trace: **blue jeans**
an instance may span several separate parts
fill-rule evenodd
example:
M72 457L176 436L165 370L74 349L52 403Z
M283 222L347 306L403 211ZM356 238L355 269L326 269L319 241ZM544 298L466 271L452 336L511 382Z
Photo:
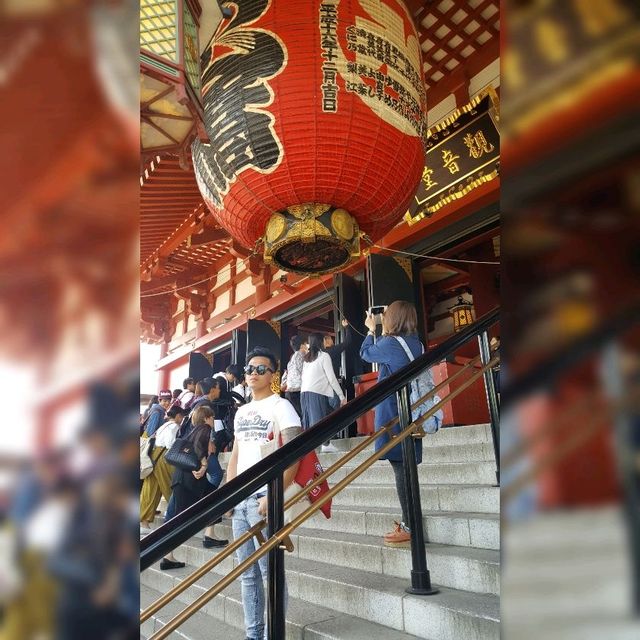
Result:
M171 496L166 509L164 522L166 522L175 516L176 506L175 498L173 492Z
M267 579L267 556L265 555L247 569L241 576L241 590L246 636L254 640L267 640L267 629L265 623L265 590L264 583ZM234 509L232 519L233 536L236 540L263 518L258 513L258 497L250 496ZM238 562L241 563L255 551L259 545L254 537L241 546L237 551ZM285 613L287 608L288 594L285 580Z

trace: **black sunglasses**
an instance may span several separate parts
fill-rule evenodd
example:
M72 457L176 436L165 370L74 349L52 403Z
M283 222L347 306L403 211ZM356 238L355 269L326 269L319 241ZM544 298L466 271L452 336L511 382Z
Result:
M274 373L274 370L265 365L261 364L256 366L250 365L245 366L244 370L245 374L250 375L255 371L260 376L264 375L268 372Z

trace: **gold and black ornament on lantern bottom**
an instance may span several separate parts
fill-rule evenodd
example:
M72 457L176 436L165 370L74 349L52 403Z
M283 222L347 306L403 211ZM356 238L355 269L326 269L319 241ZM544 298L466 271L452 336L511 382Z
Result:
M273 213L267 223L263 239L265 264L274 263L282 270L303 274L322 274L332 272L348 264L351 260L360 256L360 233L356 220L344 209L326 204L311 203L289 207L285 210Z

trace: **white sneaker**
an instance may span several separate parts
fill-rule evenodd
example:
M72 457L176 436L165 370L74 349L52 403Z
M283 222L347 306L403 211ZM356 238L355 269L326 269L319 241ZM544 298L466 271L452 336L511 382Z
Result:
M340 451L331 443L327 445L322 444L321 451L324 453L337 453Z

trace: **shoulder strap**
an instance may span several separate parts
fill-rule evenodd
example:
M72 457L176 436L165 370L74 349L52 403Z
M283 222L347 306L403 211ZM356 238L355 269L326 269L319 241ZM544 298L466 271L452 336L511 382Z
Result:
M414 357L409 348L404 338L398 336L394 336L398 342L399 342L406 354L409 359L410 362L414 360Z
M398 336L394 336L399 343L400 343L404 350L410 361L410 362L415 359L406 342L403 338ZM424 354L424 346L420 341L421 350L421 354Z
M157 438L163 431L163 430L167 429L170 422L173 422L171 421L166 421L161 425L159 426L154 436L155 437Z

